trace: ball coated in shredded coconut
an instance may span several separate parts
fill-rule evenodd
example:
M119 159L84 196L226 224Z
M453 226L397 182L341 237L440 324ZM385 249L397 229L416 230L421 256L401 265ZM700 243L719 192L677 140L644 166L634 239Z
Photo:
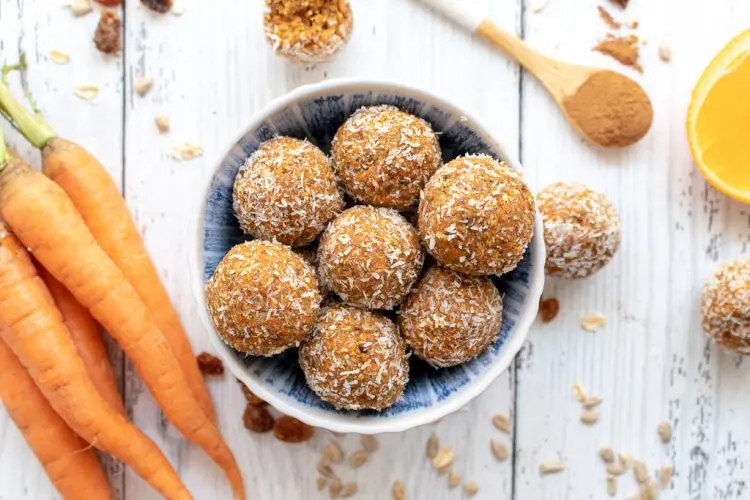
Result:
M331 60L349 41L353 26L353 15L349 0L266 0L267 11L264 17L264 24L266 39L273 48L275 52L293 62L303 64L313 64Z
M408 381L409 367L404 342L392 321L379 314L352 307L331 306L322 313L315 327L312 337L301 344L299 360L309 387L320 397L338 409L355 410L371 409L382 410L391 406L400 398Z
M422 193L419 209L419 234L427 250L439 263L448 268L474 276L489 275L501 275L514 269L520 261L533 235L535 219L535 209L533 196L519 174L506 164L485 155L470 155L457 158L440 168L430 180Z
M207 286L206 295L209 315L218 335L230 346L243 353L258 356L272 356L300 343L312 330L320 307L321 299L315 274L308 264L288 247L277 243L256 240L240 244L231 249L218 265Z
M328 158L318 148L306 141L288 137L279 137L263 143L248 159L238 172L233 189L233 202L234 210L243 231L258 239L273 240L292 246L301 246L309 244L320 234L328 222L343 210L344 202Z
M616 209L606 196L580 184L569 184L558 182L547 187L537 194L537 205L544 223L544 236L547 254L546 271L547 275L568 278L584 278L598 271L610 261L618 249L621 241L620 220Z
M364 206L357 206L347 210L331 222L321 237L319 248L319 263L320 277L325 286L334 291L345 303L371 309L392 309L404 299L418 278L424 261L424 257L416 230L396 210Z
M488 277L473 277L433 265L426 273L403 304L398 314L398 323L401 333L416 355L436 367L450 367L469 361L483 352L498 337L502 323L503 302L500 293Z
M750 354L750 258L740 258L723 263L704 287L701 306L702 326L707 335L719 344L741 354L746 355Z
M365 204L403 210L417 205L419 194L429 179L442 164L441 152L437 137L428 122L388 104L358 109L339 129L332 142L332 154L334 167L346 190L353 198Z

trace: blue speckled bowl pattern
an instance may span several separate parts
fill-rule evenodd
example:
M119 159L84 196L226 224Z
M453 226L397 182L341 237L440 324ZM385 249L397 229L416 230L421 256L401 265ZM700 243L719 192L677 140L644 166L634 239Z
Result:
M389 92L362 92L337 93L298 100L278 110L240 138L225 156L211 181L202 216L202 226L198 228L203 284L207 282L221 259L235 245L249 238L241 231L232 208L232 185L237 172L246 159L265 141L279 135L308 139L328 154L331 141L338 128L354 111L363 106L377 104L391 104L426 119L438 133L445 162L467 153L483 153L502 159L501 154L471 126L466 118L416 98ZM248 357L230 349L226 349L265 390L319 413L344 413L358 419L386 419L427 408L440 403L457 394L486 372L496 362L526 305L529 294L532 269L538 264L532 264L531 252L532 244L516 270L494 281L504 296L503 324L498 338L487 351L469 363L448 369L434 369L412 355L410 380L402 399L389 409L381 412L339 412L316 396L308 387L297 361L297 348L272 358Z

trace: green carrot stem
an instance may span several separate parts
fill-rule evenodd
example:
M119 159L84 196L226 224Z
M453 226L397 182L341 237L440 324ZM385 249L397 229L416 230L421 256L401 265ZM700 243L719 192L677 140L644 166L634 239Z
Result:
M5 81L0 80L0 113L22 134L36 147L41 149L51 140L58 136L54 131L45 121L40 115L32 113L23 106L13 95Z

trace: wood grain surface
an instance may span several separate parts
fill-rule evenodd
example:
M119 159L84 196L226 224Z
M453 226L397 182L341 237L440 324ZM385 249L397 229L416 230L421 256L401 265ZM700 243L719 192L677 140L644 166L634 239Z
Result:
M750 4L745 0L633 0L623 17L640 21L638 33L649 38L643 49L644 75L635 74L654 101L655 121L653 131L637 146L618 153L594 149L573 132L539 84L498 53L414 0L353 0L356 30L349 46L333 63L307 68L290 65L272 54L262 37L262 0L178 1L185 14L156 15L134 0L123 11L124 49L117 57L97 53L91 41L98 12L77 19L57 0L0 0L0 60L11 63L24 51L31 66L24 84L32 91L47 119L63 135L83 143L104 162L119 182L198 352L211 349L191 289L187 252L204 182L218 156L251 115L271 100L303 84L339 77L378 77L413 84L446 96L482 119L509 150L519 155L534 190L556 180L582 181L607 193L621 212L624 244L611 265L590 279L574 282L550 280L545 294L560 299L561 313L551 324L536 324L514 367L470 405L436 425L378 438L381 447L362 468L340 467L342 479L359 484L358 498L388 499L393 481L404 481L409 499L467 498L433 470L425 457L426 442L433 432L457 452L456 471L480 486L476 499L606 499L606 471L596 449L605 444L645 462L653 477L662 465L674 466L674 477L658 498L684 500L749 498L750 465L749 364L708 344L699 329L699 289L720 261L748 253L750 210L710 189L692 165L684 133L684 117L692 86L713 54L750 20ZM222 431L241 464L251 498L263 500L328 498L317 490L315 464L332 435L323 430L308 444L293 446L247 432L242 425L243 397L231 375L209 381ZM590 49L607 32L592 1L550 0L545 10L535 13L540 0L489 0L493 20L554 57L628 71ZM229 490L218 468L167 424L129 365L114 357L132 419L162 447L197 499L229 499ZM43 471L4 411L0 411L0 500L57 498ZM130 471L108 462L112 484L119 499L146 500L157 496ZM589 427L580 422L581 406L571 394L574 383L603 398L600 421ZM198 142L205 150L204 156L189 162L176 162L169 154L175 144ZM594 310L607 316L607 324L593 334L581 330L581 317ZM619 477L616 498L629 498L639 492L631 471ZM11 145L37 165L40 157L3 123ZM506 443L513 453L509 461L499 464L490 453L490 438ZM498 412L512 416L513 434L506 435L493 428L490 418ZM73 88L81 83L100 86L100 95L91 102L75 97ZM565 472L541 478L538 466L546 460L563 460ZM674 438L665 446L655 432L661 420L672 423ZM154 77L154 89L143 98L133 89L136 79ZM172 132L160 136L153 122L157 112L170 117ZM56 65L48 55L55 48L72 56L69 65ZM675 58L668 65L657 58L660 43L669 44ZM358 436L339 439L349 453L359 448Z

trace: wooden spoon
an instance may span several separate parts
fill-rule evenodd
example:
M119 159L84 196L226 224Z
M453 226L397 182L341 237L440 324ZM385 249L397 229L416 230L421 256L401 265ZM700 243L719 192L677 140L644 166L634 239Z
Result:
M653 119L653 110L650 99L641 86L629 77L613 71L567 63L549 57L531 48L521 40L504 31L477 8L475 0L422 0L513 58L538 79L555 100L569 122L579 134L592 143L607 148L620 148L632 145L641 139L650 129Z

